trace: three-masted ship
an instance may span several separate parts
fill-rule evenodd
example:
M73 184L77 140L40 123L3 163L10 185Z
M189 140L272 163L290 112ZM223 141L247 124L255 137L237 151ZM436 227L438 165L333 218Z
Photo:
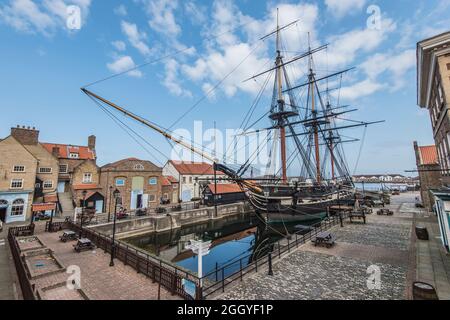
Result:
M340 135L341 130L380 122L362 122L351 120L351 124L342 126L341 116L354 111L338 105L332 107L328 88L323 96L319 84L333 77L337 77L352 69L349 69L318 77L314 70L314 54L326 49L327 45L314 48L309 47L307 51L286 61L282 55L281 44L281 31L294 23L281 27L277 24L276 30L262 39L272 35L276 36L276 53L273 67L246 80L246 81L265 76L274 78L273 94L268 117L271 126L263 129L271 134L272 147L270 153L271 159L267 165L268 171L263 177L248 177L248 171L251 166L250 158L237 170L215 158L157 125L84 88L83 92L96 101L110 107L158 132L169 140L212 162L215 170L225 173L230 180L238 184L245 193L248 200L258 215L263 216L267 222L279 222L318 219L325 217L328 207L342 203L348 203L355 199L355 189L345 157L343 143L358 141L357 139L345 140ZM286 66L308 59L307 79L303 84L292 86ZM294 158L298 159L301 164L295 179L289 179L288 169ZM297 98L299 89L306 93L306 101L301 106ZM280 159L280 169L269 172L276 159ZM288 156L288 141L293 147L293 152ZM255 132L244 132L243 135L251 134Z

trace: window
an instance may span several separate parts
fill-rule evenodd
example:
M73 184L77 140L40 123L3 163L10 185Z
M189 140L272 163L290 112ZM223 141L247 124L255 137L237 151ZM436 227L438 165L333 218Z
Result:
M46 167L43 167L39 168L39 173L42 174L48 174L52 173L52 168Z
M77 153L70 153L69 156L69 158L76 159L80 158L79 157L79 154Z
M22 189L23 187L23 179L12 179L11 184L11 189Z
M4 200L0 200L0 208L7 208L8 206L8 201Z
M25 172L25 166L21 165L15 165L13 168L13 172L17 173L24 172Z
M156 196L153 194L149 194L149 202L156 202Z
M450 70L450 63L447 63L446 66L447 66L447 70Z
M182 179L184 184L186 183L186 177L182 177L184 178Z
M47 182L46 180L43 184L43 188L46 189L52 189L53 187L53 181L49 180Z
M135 170L139 170L140 171L144 170L144 166L141 164L136 164L134 167Z
M189 183L192 184L193 180L193 178L191 177L189 177Z
M149 180L149 185L157 185L157 178L155 177L151 177Z
M169 198L168 194L166 193L164 193L163 198L164 200L168 200Z
M11 208L11 216L20 216L24 214L24 205L25 203L23 199L18 199L14 201Z
M63 173L68 173L68 165L66 164L62 165L60 165L59 168L59 172L65 174Z
M116 186L125 186L126 180L123 178L117 178L115 181Z
M92 183L92 173L84 173L83 178L83 183Z

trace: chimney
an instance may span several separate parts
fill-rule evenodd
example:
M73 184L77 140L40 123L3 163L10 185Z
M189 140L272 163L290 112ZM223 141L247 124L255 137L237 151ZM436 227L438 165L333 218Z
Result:
M59 158L60 152L60 148L56 146L55 145L52 149L52 153L54 157L55 156L57 158Z
M24 126L20 127L19 125L15 128L11 128L11 136L12 136L22 144L25 145L37 145L39 140L39 131L33 128L32 130L29 126L28 128Z
M96 145L96 136L94 135L92 135L88 137L88 148L93 151L95 151Z

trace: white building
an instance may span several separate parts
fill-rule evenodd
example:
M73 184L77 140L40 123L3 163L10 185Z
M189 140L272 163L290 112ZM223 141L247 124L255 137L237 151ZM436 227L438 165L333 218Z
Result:
M186 162L170 160L166 164L163 169L163 176L172 176L179 181L179 194L183 202L191 201L194 198L200 198L202 195L202 187L214 182L214 170L212 165L204 162ZM217 171L216 176L218 183L225 183L228 181L219 181L222 179L226 179L227 177L223 172Z

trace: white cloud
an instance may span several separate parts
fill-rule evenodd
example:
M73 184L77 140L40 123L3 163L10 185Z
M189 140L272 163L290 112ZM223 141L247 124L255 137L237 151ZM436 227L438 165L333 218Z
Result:
M258 39L276 29L276 10L269 9L265 17L259 20L243 14L231 1L217 0L213 3L212 21L211 25L207 27L206 38L219 35L208 40L206 46L206 53L191 64L184 64L181 71L192 80L201 83L203 91L211 89L213 85L223 81L219 89L227 96L232 97L239 91L255 94L261 89L261 82L254 81L242 82L247 78L271 66L274 53L268 54L269 44L273 39L262 42ZM286 50L304 51L308 32L314 35L318 18L318 6L310 4L278 4L280 15L283 19L280 24L286 24L299 19L298 26L293 26L283 32L283 42L289 46ZM300 41L298 29L303 36ZM235 67L239 67L233 73L229 74ZM298 79L294 77L292 81Z
M207 18L206 13L206 7L202 6L199 5L192 1L187 1L184 5L185 11L193 25L200 25L204 23L205 22Z
M340 99L354 100L358 99L362 97L371 95L384 88L384 85L374 81L370 79L365 80L349 86L341 88L340 93ZM335 93L336 96L339 93Z
M368 58L365 62L360 65L360 67L366 74L368 78L374 80L378 78L378 77L387 73L387 76L390 76L391 86L391 90L399 90L405 83L404 75L410 70L414 68L416 64L416 49L409 49L411 50L406 50L398 54L376 54Z
M125 6L125 5L122 4L120 5L114 9L114 13L119 16L127 16L128 12L127 14L127 10Z
M128 40L132 46L138 50L142 55L147 56L151 54L151 50L145 41L147 37L146 33L144 32L140 32L136 24L125 22L127 21L122 21L121 24L122 32L127 36Z
M362 9L366 2L366 0L325 0L325 3L327 7L328 11L329 11L335 16L339 18L343 17L347 14L352 14Z
M166 74L163 83L166 88L174 95L179 96L192 97L192 93L188 90L182 88L181 84L179 82L179 63L174 59L169 59L165 64L165 68Z
M328 50L328 57L326 57L324 53L317 55L319 61L326 62L325 59L327 58L329 67L332 68L346 66L353 62L359 53L367 53L372 51L378 47L381 43L387 39L388 35L396 29L396 25L390 18L383 17L381 21L381 26L380 30L365 28L367 29L355 29L342 34L330 37L326 42L330 43Z
M32 33L40 33L50 37L54 33L57 28L64 28L67 32L72 31L66 28L67 16L67 6L72 5L79 6L82 14L82 25L88 17L91 0L46 0L37 2L32 0L10 0L8 4L0 5L0 21L8 25L21 32Z
M136 65L133 60L130 56L119 56L115 58L115 60L111 63L107 64L107 68L112 72L115 74L125 72L136 67ZM132 70L127 73L128 76L139 78L143 76L142 72L138 70Z
M171 36L177 36L181 31L181 27L177 23L174 14L175 9L177 9L178 5L178 0L144 0L146 7L146 12L150 15L149 26L154 30L160 33L165 34Z
M116 50L121 51L125 51L126 49L126 44L122 41L114 41L110 44L112 44Z

